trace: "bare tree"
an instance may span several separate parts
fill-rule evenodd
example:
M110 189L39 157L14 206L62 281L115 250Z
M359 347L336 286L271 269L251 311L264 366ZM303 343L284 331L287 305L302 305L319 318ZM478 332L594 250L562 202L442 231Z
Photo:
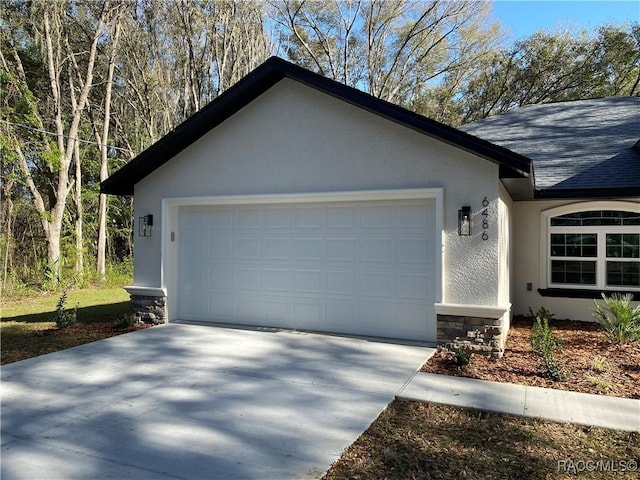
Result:
M169 22L165 27L177 72L183 72L180 79L182 96L179 102L182 108L181 120L197 111L265 60L271 51L271 47L264 33L263 22L263 3L253 0L238 1L224 0L215 2L183 0L169 0L166 5Z
M238 81L267 58L273 52L274 47L266 33L264 22L265 16L263 2L254 0L217 2L215 9L211 33L212 37L213 53L212 59L214 67L211 78L215 87L212 93L213 97L218 95Z
M112 95L114 80L114 75L121 31L121 9L116 13L113 23L113 32L108 59L107 74L104 83L104 96L101 134L99 136L97 128L95 130L100 152L100 165L99 178L100 182L104 181L108 176L108 147L111 119ZM101 278L104 278L106 273L106 243L107 199L105 194L99 194L98 228L97 245L97 272Z
M122 28L124 32L120 41L119 60L115 71L125 86L115 91L113 119L117 127L117 134L120 142L128 146L131 152L139 152L172 128L178 115L178 103L177 82L175 53L169 44L166 30L170 21L167 0L139 0L122 19Z
M137 151L147 146L189 116L204 106L262 62L272 53L273 47L264 26L264 4L257 0L232 1L224 0L215 2L183 0L137 0L136 5L123 20L123 31L131 33L123 35L116 72L127 86L118 90L113 120L118 126L118 134L122 143ZM122 128L126 117L127 129Z
M280 36L286 55L294 61L336 80L364 90L377 97L407 106L418 105L417 99L425 100L425 93L448 75L468 69L479 57L484 56L496 40L496 27L488 24L489 4L475 0L446 1L432 0L334 0L326 2L317 2L301 0L272 0L270 12L280 31Z
M63 219L69 194L74 186L70 170L75 152L81 121L93 83L94 70L100 41L113 15L114 7L109 0L104 0L98 7L96 16L87 32L88 40L79 50L70 50L70 36L77 32L70 29L73 25L67 22L67 16L74 6L61 2L55 3L36 1L30 7L30 26L36 33L40 41L43 62L47 76L48 92L52 112L45 117L37 104L33 104L34 116L38 126L44 131L51 129L56 133L53 145L45 140L40 147L40 164L47 181L44 185L35 183L33 166L33 151L29 152L18 146L16 150L24 181L29 188L33 203L41 218L41 224L46 238L48 264L55 279L60 277L61 250L60 245ZM11 51L16 71L21 73L17 78L26 85L27 81L21 58L16 46L11 44ZM83 57L82 68L75 85L72 74L65 77L64 73L79 57Z

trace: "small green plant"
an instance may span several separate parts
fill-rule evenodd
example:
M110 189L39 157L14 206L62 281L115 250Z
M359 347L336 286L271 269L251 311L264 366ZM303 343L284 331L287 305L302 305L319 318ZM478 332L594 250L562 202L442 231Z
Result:
M618 294L614 294L609 298L603 293L601 294L605 305L599 304L596 300L593 312L593 316L603 329L608 339L614 343L626 343L640 340L640 306L633 307L631 303L633 298L631 294L622 295Z
M535 321L537 317L544 318L545 318L549 320L553 320L553 317L556 316L544 307L542 306L535 312L534 313L531 307L529 307L529 312L528 317L533 321Z
M563 340L560 338L555 337L553 329L549 324L549 319L550 318L538 315L532 328L532 332L530 341L533 350L537 353L544 357L552 354L562 346Z
M592 365L593 370L598 373L602 373L608 369L609 365L608 361L604 358L600 356L596 356L593 360Z
M72 310L66 308L67 297L67 293L65 289L60 297L57 303L56 308L56 312L54 318L54 320L58 329L62 329L67 328L77 323L77 307Z
M554 381L561 381L565 378L565 374L557 362L553 355L548 355L550 356L543 357L543 370L542 375Z
M454 352L453 362L457 365L461 367L465 367L469 365L471 361L472 356L472 352L466 349L458 348Z
M597 376L590 376L586 379L589 383L589 384L595 387L599 390L605 392L609 392L615 389L615 385L610 381L605 378Z
M553 329L549 324L549 320L553 318L553 314L542 307L534 314L530 307L530 314L535 320L533 326L530 340L532 348L542 359L542 375L555 381L561 381L565 375L555 358L555 353L563 344L563 339L555 337Z
M136 325L137 319L134 313L129 313L121 316L116 320L114 325L116 329L126 329L131 328Z

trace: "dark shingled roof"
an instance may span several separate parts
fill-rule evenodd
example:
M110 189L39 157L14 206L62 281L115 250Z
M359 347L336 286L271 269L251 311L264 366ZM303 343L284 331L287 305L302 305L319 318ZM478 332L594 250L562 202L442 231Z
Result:
M565 198L623 196L640 196L640 149L637 143L640 139L640 97L608 97L595 99L527 106L464 126L459 129L529 158L533 161L536 198Z
M123 167L114 173L101 184L101 193L121 195L134 195L134 185L255 99L284 78L289 78L375 114L484 158L499 165L502 173L512 176L529 177L532 162L527 158L496 145L372 96L368 94L317 74L276 57L271 57L209 104L152 145Z

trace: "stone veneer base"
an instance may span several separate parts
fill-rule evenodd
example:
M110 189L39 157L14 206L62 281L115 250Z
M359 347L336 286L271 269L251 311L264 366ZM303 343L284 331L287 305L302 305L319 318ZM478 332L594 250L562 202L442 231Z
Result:
M158 324L167 323L166 304L166 297L153 296L131 295L131 310L139 321L143 323L147 323Z
M489 318L469 316L437 314L437 342L439 347L449 350L462 349L481 354L494 356L501 358L504 352L504 342L506 334L503 330L503 323L502 318Z
M130 294L130 302L131 310L138 320L143 323L161 324L168 322L168 318L166 304L166 289L150 287L130 286L124 286L125 290Z

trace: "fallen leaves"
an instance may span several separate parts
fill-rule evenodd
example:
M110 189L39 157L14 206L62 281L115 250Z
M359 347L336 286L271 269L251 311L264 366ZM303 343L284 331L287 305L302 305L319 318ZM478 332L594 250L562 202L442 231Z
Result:
M469 478L484 480L508 478L576 478L558 471L561 461L591 461L600 459L633 460L640 456L640 434L561 424L501 414L485 413L480 416L473 410L414 402L394 401L362 435L348 448L325 476L325 480L343 479L436 479ZM581 478L613 478L598 472L586 472Z

